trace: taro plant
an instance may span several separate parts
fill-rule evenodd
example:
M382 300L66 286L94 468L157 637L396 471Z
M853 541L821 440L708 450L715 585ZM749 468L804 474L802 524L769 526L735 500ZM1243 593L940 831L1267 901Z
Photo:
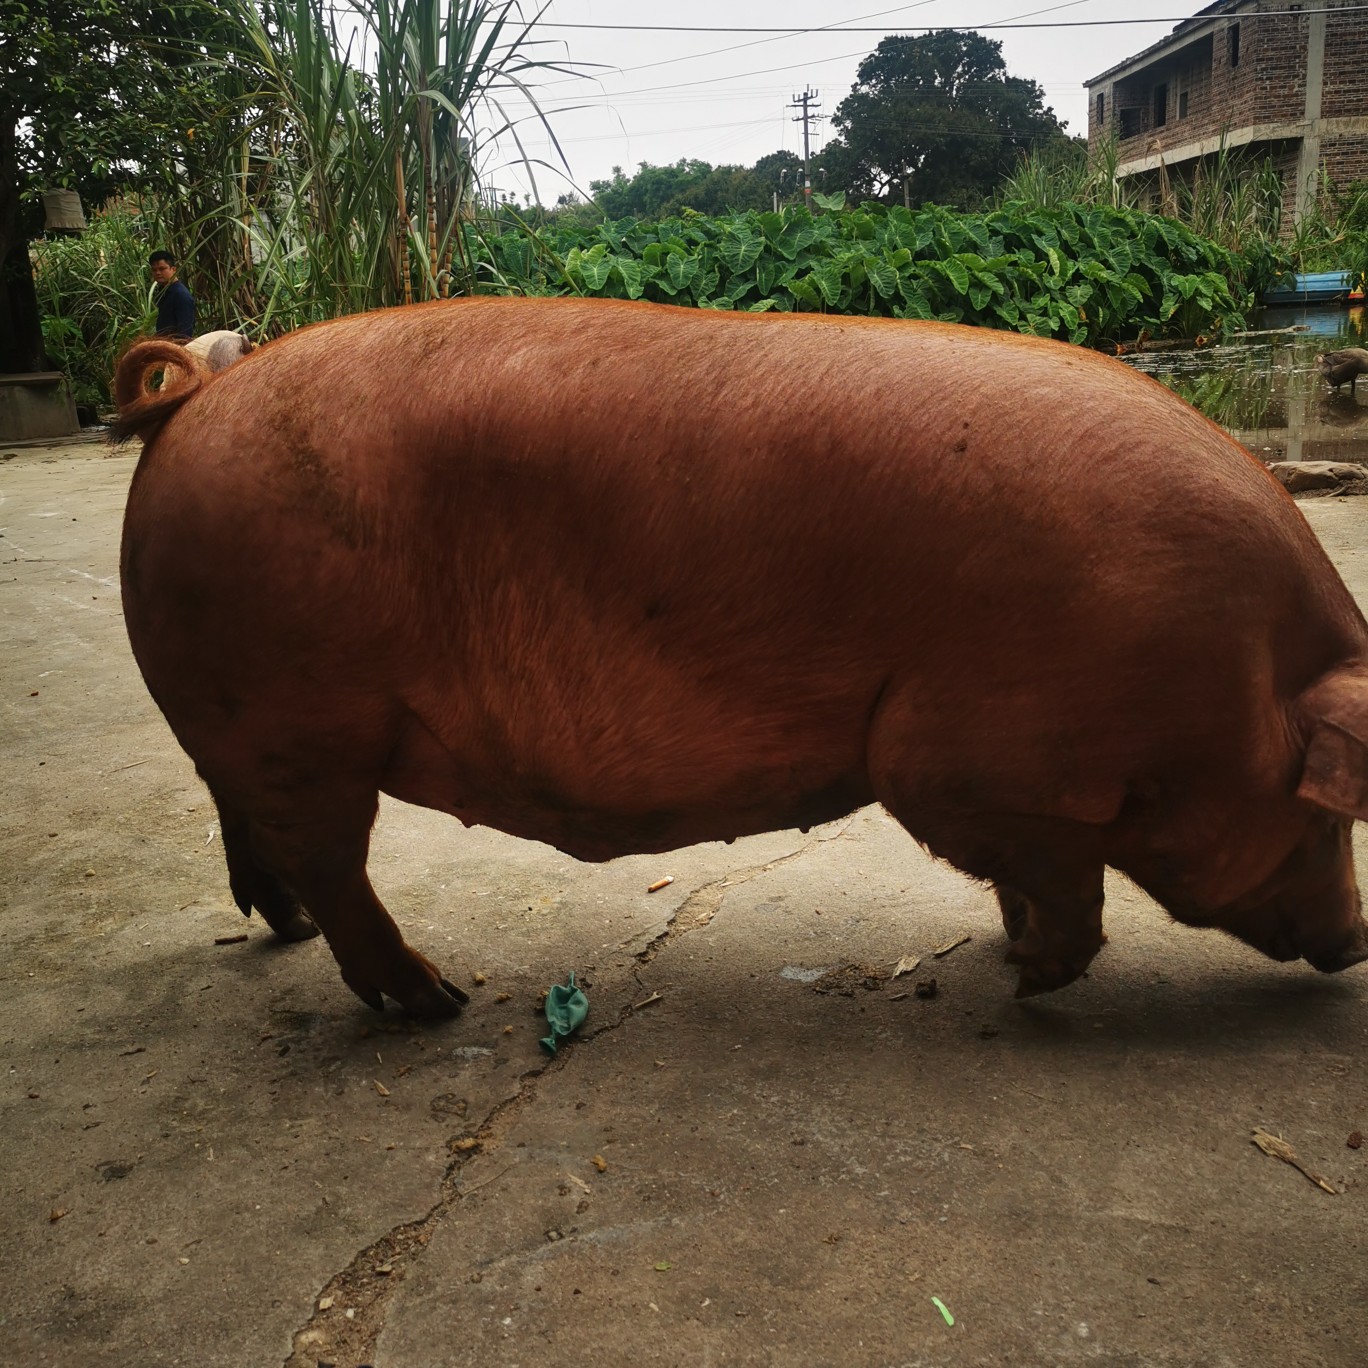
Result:
M509 232L487 243L495 268L532 291L646 299L720 309L848 312L979 324L1094 344L1147 330L1188 336L1244 325L1240 302L1230 287L1241 267L1234 255L1167 219L1130 210L1065 204L1056 209L962 214L932 206L917 211L868 203L847 211L840 197L815 196L818 217L800 208L712 217L688 214L649 225L633 219L585 227L548 228L535 237Z

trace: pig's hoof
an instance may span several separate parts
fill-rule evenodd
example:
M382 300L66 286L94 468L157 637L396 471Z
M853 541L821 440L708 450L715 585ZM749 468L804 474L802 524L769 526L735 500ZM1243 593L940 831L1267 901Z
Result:
M458 1016L469 999L466 993L442 977L436 965L405 945L389 963L375 961L367 964L359 971L342 970L343 981L365 1002L375 1010L383 1012L385 998L391 998L412 1016L430 1019L448 1019Z
M1057 961L1047 961L1038 965L1025 965L1020 967L1018 983L1014 996L1019 1000L1058 990L1076 980L1082 971L1075 971Z
M414 1016L429 1019L449 1019L460 1015L463 1005L469 1001L468 995L444 979L438 978L436 983L424 986L420 991L408 994L400 1000L405 1011Z
M370 984L358 983L348 979L344 975L344 980L356 995L373 1010L377 1012L384 1012L384 999L381 991Z
M438 983L408 990L403 997L396 996L396 1001L410 1015L427 1019L449 1019L460 1015L462 1008L469 1000L468 995L442 978ZM385 995L372 984L345 979L352 991L373 1010L383 1013L385 1005Z
M469 995L452 983L444 978L440 978L440 982L441 986L450 996L454 998L462 1005L468 1004L470 1000Z
M319 928L308 915L301 910L296 909L290 915L271 922L272 929L280 939L289 942L296 942L310 939L319 935Z
M1006 956L1007 963L1019 965L1019 977L1015 997L1021 999L1060 989L1074 982L1084 973L1095 956L1101 944L1079 950L1075 947L1059 945L1048 950L1039 944L1033 936L1013 943Z

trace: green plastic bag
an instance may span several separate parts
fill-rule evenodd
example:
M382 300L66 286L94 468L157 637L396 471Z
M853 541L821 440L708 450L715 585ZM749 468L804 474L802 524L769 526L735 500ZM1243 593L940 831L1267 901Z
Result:
M586 995L575 984L575 973L571 971L566 985L554 985L549 989L545 1006L545 1014L552 1032L538 1043L549 1053L555 1055L561 1037L567 1036L577 1029L587 1017L589 1005Z

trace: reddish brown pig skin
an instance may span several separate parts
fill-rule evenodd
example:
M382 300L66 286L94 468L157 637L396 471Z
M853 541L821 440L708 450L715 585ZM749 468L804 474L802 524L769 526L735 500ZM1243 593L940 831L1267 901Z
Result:
M366 881L365 857L380 790L594 860L828 820L877 799L934 852L996 887L1022 994L1060 986L1080 974L1100 945L1103 866L1121 868L1182 920L1227 929L1272 954L1336 970L1368 956L1348 840L1352 817L1367 813L1365 622L1292 501L1241 447L1159 385L1100 355L1038 339L943 325L830 317L732 315L608 301L477 299L355 316L276 340L213 378L153 341L132 349L116 377L124 432L145 436L123 532L123 582L128 631L147 685L219 803L233 895L288 937L322 929L350 986L375 1006L387 994L418 1013L454 1013L458 1001L432 964L408 948ZM166 365L172 383L152 392L147 377ZM993 386L965 389L965 374L992 374Z

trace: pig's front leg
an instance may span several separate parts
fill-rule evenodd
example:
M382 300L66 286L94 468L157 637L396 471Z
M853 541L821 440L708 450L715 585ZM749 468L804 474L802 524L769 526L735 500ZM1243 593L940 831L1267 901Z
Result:
M1013 889L999 885L997 892L1004 923L1012 942L1005 960L1020 967L1016 998L1025 998L1064 987L1082 975L1107 939L1102 929L1103 895L1099 876L1094 894L1080 887L1071 898L1058 896L1049 901L1036 901Z

